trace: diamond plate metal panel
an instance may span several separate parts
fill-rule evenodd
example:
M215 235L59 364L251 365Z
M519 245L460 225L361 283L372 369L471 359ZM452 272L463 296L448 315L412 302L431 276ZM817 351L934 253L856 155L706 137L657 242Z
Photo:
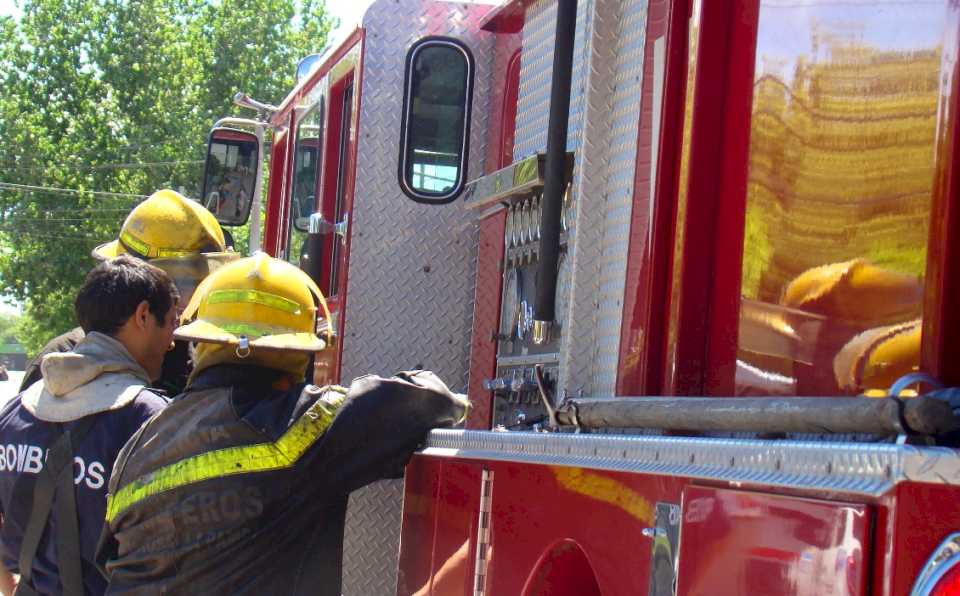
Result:
M441 35L457 38L469 48L475 59L475 80L467 178L482 175L489 108L487 99L493 43L492 35L479 31L479 21L491 6L448 2L379 0L368 9L363 21L365 32L357 163L347 297L343 326L342 378L346 380L365 373L389 373L418 366L434 370L457 392L467 388L474 276L477 235L475 215L462 209L457 202L446 205L422 205L409 200L399 189L397 177L404 63L409 46L424 35ZM386 481L352 494L345 531L343 589L346 596L371 596L395 594L403 483Z
M707 480L750 483L799 489L830 490L859 495L880 496L902 481L960 486L960 453L948 448L904 446L885 444L858 444L672 437L514 433L441 430L432 432L422 453L430 456L567 466L637 473L675 476Z
M556 4L548 0L540 0L528 9L522 34L521 67L516 122L514 157L515 162L534 153L545 150L548 124L549 103L556 15Z
M646 3L641 0L600 0L579 2L567 150L576 152L572 190L573 210L568 251L558 285L558 313L563 329L559 388L566 393L588 392L597 395L613 395L616 380L636 154L646 12ZM554 3L544 0L529 8L523 32L523 47L515 154L518 158L545 149L556 9Z
M399 548L399 534L402 515L403 480L390 480L377 482L352 493L349 500L344 536L342 590L343 596L393 596L396 592L396 577Z
M589 37L583 51L584 59L589 62L580 84L583 91L580 98L582 124L574 182L574 212L568 249L571 261L570 286L571 295L566 312L561 314L566 322L564 343L561 349L560 374L561 387L572 393L588 391L594 394L590 383L597 356L596 331L600 322L599 283L598 269L603 246L607 184L607 166L610 156L609 142L617 56L616 35L619 29L620 3L616 0L597 0L590 15Z
M599 304L594 342L596 346L590 391L595 395L610 396L614 394L617 375L627 259L629 248L640 107L641 84L644 67L644 54L647 8L647 3L642 0L626 0L623 4L613 41L617 45L609 128L604 146L607 150L605 165L605 191L603 233L601 244L597 298ZM579 299L580 307L586 306Z
M500 264L504 255L504 234L507 211L502 209L482 219L480 226L480 238L477 262L477 282L475 298L473 330L471 340L471 367L468 393L473 405L466 422L467 429L490 429L492 401L492 392L483 387L484 380L493 377L496 371L496 357L497 343L493 337L498 331L498 323L501 301L501 287L502 277Z

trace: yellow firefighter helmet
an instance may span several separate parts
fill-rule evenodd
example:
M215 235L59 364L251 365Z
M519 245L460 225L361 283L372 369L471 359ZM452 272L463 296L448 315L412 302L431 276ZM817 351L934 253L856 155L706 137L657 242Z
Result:
M92 255L99 260L111 259L125 253L144 259L161 259L189 257L202 253L213 253L226 251L223 231L213 214L197 202L188 199L173 190L165 189L156 192L134 208L124 222L118 239L96 247Z
M326 341L316 335L318 305L322 309L328 323L330 318L324 298L315 283L304 272L290 264L259 252L251 257L239 259L222 266L205 279L198 287L182 316L185 325L177 329L175 335L177 339L236 347L235 352L242 360L249 351L268 350L291 350L303 352L321 351L329 342L329 333Z
M813 268L804 272L788 284L781 300L782 305L842 320L863 327L869 327L892 324L916 317L920 314L923 286L918 276L893 271L879 267L862 258Z
M871 329L857 335L844 346L834 359L834 371L838 384L842 389L864 392L868 395L886 395L886 391L896 380L904 375L918 370L919 365L922 330L921 320L917 319L910 322Z

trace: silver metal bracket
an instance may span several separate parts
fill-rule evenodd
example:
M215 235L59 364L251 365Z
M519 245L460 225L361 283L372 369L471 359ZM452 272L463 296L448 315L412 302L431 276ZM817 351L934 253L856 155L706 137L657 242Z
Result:
M555 410L552 403L552 397L546 388L544 377L543 366L541 363L534 366L534 374L540 398L548 416L550 430L552 431L558 428L558 423Z
M550 341L553 322L551 321L547 321L533 320L533 343L536 345L542 345Z
M652 539L651 548L650 579L648 591L649 596L672 596L676 594L676 582L678 566L680 525L681 519L681 507L677 504L657 502L655 512L654 527L644 528L641 532L643 536Z

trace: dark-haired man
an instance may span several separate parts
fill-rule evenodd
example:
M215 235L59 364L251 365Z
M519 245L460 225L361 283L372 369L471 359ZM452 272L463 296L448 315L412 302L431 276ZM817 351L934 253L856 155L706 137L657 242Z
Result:
M95 550L105 514L107 485L117 453L143 422L166 406L166 399L144 389L160 375L164 357L172 342L177 319L178 290L165 271L130 256L121 256L97 265L88 275L75 300L75 314L85 334L72 353L52 353L42 361L43 379L16 397L0 410L0 507L4 516L0 536L0 556L6 569L21 576L17 594L103 594L107 584L94 565Z
M125 254L149 261L167 273L177 286L185 305L195 288L209 272L221 264L237 257L235 253L226 251L224 234L214 215L198 203L184 197L175 191L164 189L156 192L135 207L126 218L117 239L98 246L91 253L97 261L109 260ZM164 361L162 376L155 380L153 387L174 395L182 391L192 367L186 342L178 342L175 349L168 353ZM24 391L41 378L41 363L46 354L72 351L83 338L83 328L77 327L51 340L26 367L20 390Z

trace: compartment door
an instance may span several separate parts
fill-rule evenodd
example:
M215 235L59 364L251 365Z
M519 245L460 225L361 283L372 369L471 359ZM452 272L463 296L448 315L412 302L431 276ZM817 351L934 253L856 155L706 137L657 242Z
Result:
M684 489L677 594L684 596L724 594L774 594L804 596L851 596L865 594L869 568L869 530L874 512L870 506L743 491L689 486Z
M326 149L323 161L320 211L326 221L333 223L333 232L325 234L322 251L321 277L319 285L327 298L336 332L335 348L317 355L315 366L315 383L322 385L339 381L342 346L344 313L347 291L347 275L355 167L356 136L354 69L352 69L331 85L329 96L329 113L327 121Z
M316 355L314 381L320 385L338 382L343 332L342 326L347 288L347 274L356 149L356 98L354 84L358 52L350 51L318 84L317 100L298 114L296 123L295 154L291 175L285 256L290 263L303 266L311 214L318 213L323 218L321 258L317 282L327 300L336 334L334 347Z

